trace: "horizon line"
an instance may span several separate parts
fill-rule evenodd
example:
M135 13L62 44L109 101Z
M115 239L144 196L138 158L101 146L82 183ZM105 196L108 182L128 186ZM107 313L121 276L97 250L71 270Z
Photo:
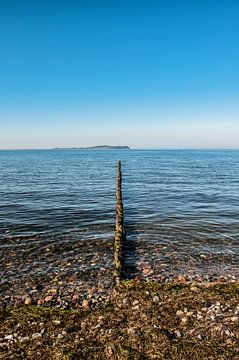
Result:
M130 147L129 145L129 149L100 149L96 148L94 149L94 146L79 147L75 147L71 146L73 147L63 147L35 148L0 148L0 151L35 151L50 150L55 151L64 150L95 150L99 151L120 150L124 151L131 150L157 150L164 151L187 150L196 150L194 151L203 150L225 150L223 151L232 150L239 150L239 147L201 147L203 148L197 147L168 147L170 148L164 147L163 148L157 147ZM115 145L107 145L108 147L112 146L113 147Z

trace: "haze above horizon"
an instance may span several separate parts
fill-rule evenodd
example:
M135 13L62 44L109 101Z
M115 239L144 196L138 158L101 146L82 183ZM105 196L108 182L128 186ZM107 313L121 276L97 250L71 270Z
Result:
M35 1L31 3L23 0L0 3L0 32L1 36L0 79L0 149L13 149L91 146L100 144L127 145L133 148L199 148L239 148L239 3L235 0L217 0L195 2L187 1L139 1L133 4L124 0L116 4L109 1L94 2L74 1Z

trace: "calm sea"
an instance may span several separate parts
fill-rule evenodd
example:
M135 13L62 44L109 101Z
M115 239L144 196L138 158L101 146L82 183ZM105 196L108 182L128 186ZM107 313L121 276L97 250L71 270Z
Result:
M239 255L239 150L232 151L146 150L27 150L23 151L0 151L0 246L4 246L6 239L10 237L27 236L63 234L77 237L80 241L92 239L112 239L114 230L115 212L115 183L118 159L122 160L123 186L123 194L127 239L134 241L144 241L148 243L166 245L170 243L176 251L184 249L190 255L202 252L211 254L218 253Z

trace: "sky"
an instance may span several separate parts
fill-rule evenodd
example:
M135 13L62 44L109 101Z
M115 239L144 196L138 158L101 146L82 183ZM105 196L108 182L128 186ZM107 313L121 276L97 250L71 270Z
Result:
M33 0L9 1L0 0L0 149L67 147L101 145L127 145L133 148L239 148L239 0L216 0L112 1Z

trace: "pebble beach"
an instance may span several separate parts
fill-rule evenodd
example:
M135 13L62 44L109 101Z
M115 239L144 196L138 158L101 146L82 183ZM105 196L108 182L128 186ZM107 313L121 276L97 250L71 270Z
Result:
M73 237L66 236L52 237L39 236L34 238L9 238L4 241L6 251L1 253L0 303L2 307L25 305L33 305L69 309L75 309L87 306L95 308L108 301L109 290L113 288L113 241L92 240L78 241ZM153 281L163 284L176 284L180 282L187 284L193 284L236 283L239 279L236 265L239 259L234 256L211 256L206 255L187 259L182 255L181 261L179 254L174 258L174 251L170 253L168 248L164 265L158 258L158 252L166 251L160 245L148 244L144 242L138 243L136 248L130 241L127 245L126 258L126 278L144 282Z

